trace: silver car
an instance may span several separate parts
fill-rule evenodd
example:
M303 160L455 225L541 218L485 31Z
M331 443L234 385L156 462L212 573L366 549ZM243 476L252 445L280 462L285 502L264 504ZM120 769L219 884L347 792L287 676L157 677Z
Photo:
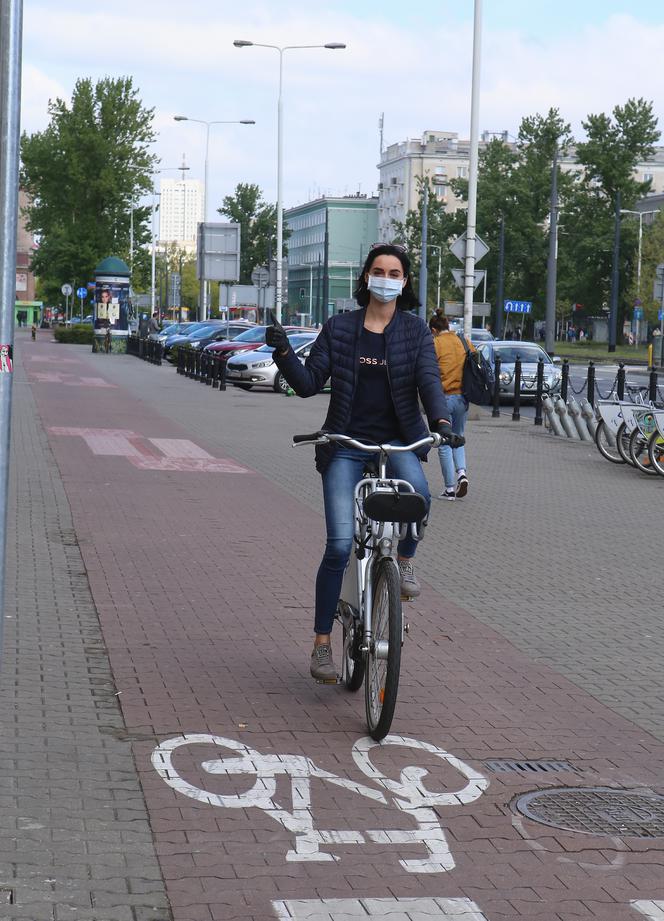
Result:
M285 392L290 388L272 359L273 347L264 345L255 350L238 354L229 358L226 364L226 378L227 382L246 390L250 390L255 386L270 387L276 392ZM289 341L299 359L304 362L318 333L293 333L288 336Z
M522 397L535 397L538 362L540 356L543 360L543 389L544 395L556 393L560 390L562 372L559 366L560 358L551 358L545 350L535 343L516 340L496 340L481 343L477 346L493 367L497 355L501 359L500 382L501 395L514 396L514 371L517 354L521 359L521 382L520 391Z

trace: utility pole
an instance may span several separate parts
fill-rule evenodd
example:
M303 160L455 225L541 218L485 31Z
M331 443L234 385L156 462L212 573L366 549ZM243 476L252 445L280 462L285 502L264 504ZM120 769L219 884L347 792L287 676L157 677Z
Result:
M615 222L613 255L610 300L609 325L608 352L615 352L616 348L617 334L617 321L619 286L619 263L620 245L621 195L620 190L617 190L615 196Z
M428 256L427 242L428 238L428 182L425 176L424 180L422 200L421 237L421 256L419 280L419 298L420 302L419 313L420 318L426 321L427 311L428 266L427 256Z
M324 323L328 317L329 287L329 208L326 202L325 221L324 248L323 277L323 307L322 322Z
M0 0L0 137L2 141L0 145L0 348L3 353L2 367L8 370L0 374L0 664L2 655L2 635L4 620L5 559L11 411L13 369L12 358L14 314L16 292L16 244L17 240L21 75L22 21L22 0Z
M557 226L558 204L557 178L558 170L558 147L556 143L553 159L551 185L550 214L549 244L547 271L545 338L545 348L549 355L554 355L555 337L556 296L557 280Z
M480 65L481 57L482 0L474 0L474 18L473 41L470 138L468 196L466 240L464 290L464 334L468 339L471 335L475 284L476 210L478 172L479 116Z
M504 213L501 213L500 219L499 240L498 274L496 300L496 310L495 335L496 339L501 339L503 334L504 320L504 276L505 222Z

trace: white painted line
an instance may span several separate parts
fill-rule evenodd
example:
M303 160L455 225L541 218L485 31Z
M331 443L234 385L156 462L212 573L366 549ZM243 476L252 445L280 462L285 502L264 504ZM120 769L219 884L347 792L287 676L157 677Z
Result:
M664 900L637 900L631 902L632 907L634 908L651 921L664 921Z
M186 439L149 438L149 440L164 456L171 458L184 458L213 459L212 455L191 441Z
M167 457L160 458L141 455L128 457L131 464L143 470L152 470L190 472L205 472L243 474L250 473L248 469L241 466L230 460L210 458L211 459Z
M474 902L466 898L380 898L376 899L317 899L272 901L272 905L278 921L356 921L369 918L385 918L389 921L409 921L426 916L427 920L444 919L448 921L487 921L486 917Z

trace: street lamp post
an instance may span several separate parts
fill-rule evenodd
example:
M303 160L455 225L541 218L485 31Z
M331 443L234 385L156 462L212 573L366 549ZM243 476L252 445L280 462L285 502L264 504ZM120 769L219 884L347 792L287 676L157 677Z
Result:
M476 208L478 173L479 109L482 15L482 0L474 0L474 18L472 68L471 103L470 148L465 263L464 294L464 335L470 339L473 313L475 269L476 221Z
M643 224L643 217L646 215L658 214L660 209L645 211L640 211L625 209L621 209L620 214L633 214L639 217L638 251L637 264L637 296L640 297L641 289L640 283L641 281L641 266L642 246Z
M428 248L434 249L438 251L438 261L437 284L437 297L436 299L437 309L440 309L441 276L441 255L442 247L438 245L434 244L428 244Z
M332 42L320 45L308 45L280 46L244 40L234 40L234 47L257 47L270 48L279 52L279 88L277 113L278 117L277 126L277 244L276 267L276 295L275 302L277 319L280 323L282 316L282 271L283 249L283 206L282 202L283 166L283 53L288 50L315 49L319 48L334 50L347 48L345 44Z
M181 115L175 115L174 120L178 122L187 121L205 125L206 129L204 170L204 193L203 216L203 223L207 222L208 192L208 162L210 127L219 124L235 124L252 125L256 122L250 119L232 120L218 120L208 121ZM206 320L208 304L207 301L207 284L204 275L204 259L201 259L201 266L200 291L199 297L200 305L200 313L199 320Z

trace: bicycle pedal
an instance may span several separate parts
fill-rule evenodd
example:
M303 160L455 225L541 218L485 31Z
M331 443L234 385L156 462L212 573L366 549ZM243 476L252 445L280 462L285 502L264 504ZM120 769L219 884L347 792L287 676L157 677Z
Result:
M337 675L335 679L315 679L317 684L326 685L335 685L340 684L342 680L341 676Z
M406 602L412 602L415 600L415 596L410 596L401 594L401 601Z

